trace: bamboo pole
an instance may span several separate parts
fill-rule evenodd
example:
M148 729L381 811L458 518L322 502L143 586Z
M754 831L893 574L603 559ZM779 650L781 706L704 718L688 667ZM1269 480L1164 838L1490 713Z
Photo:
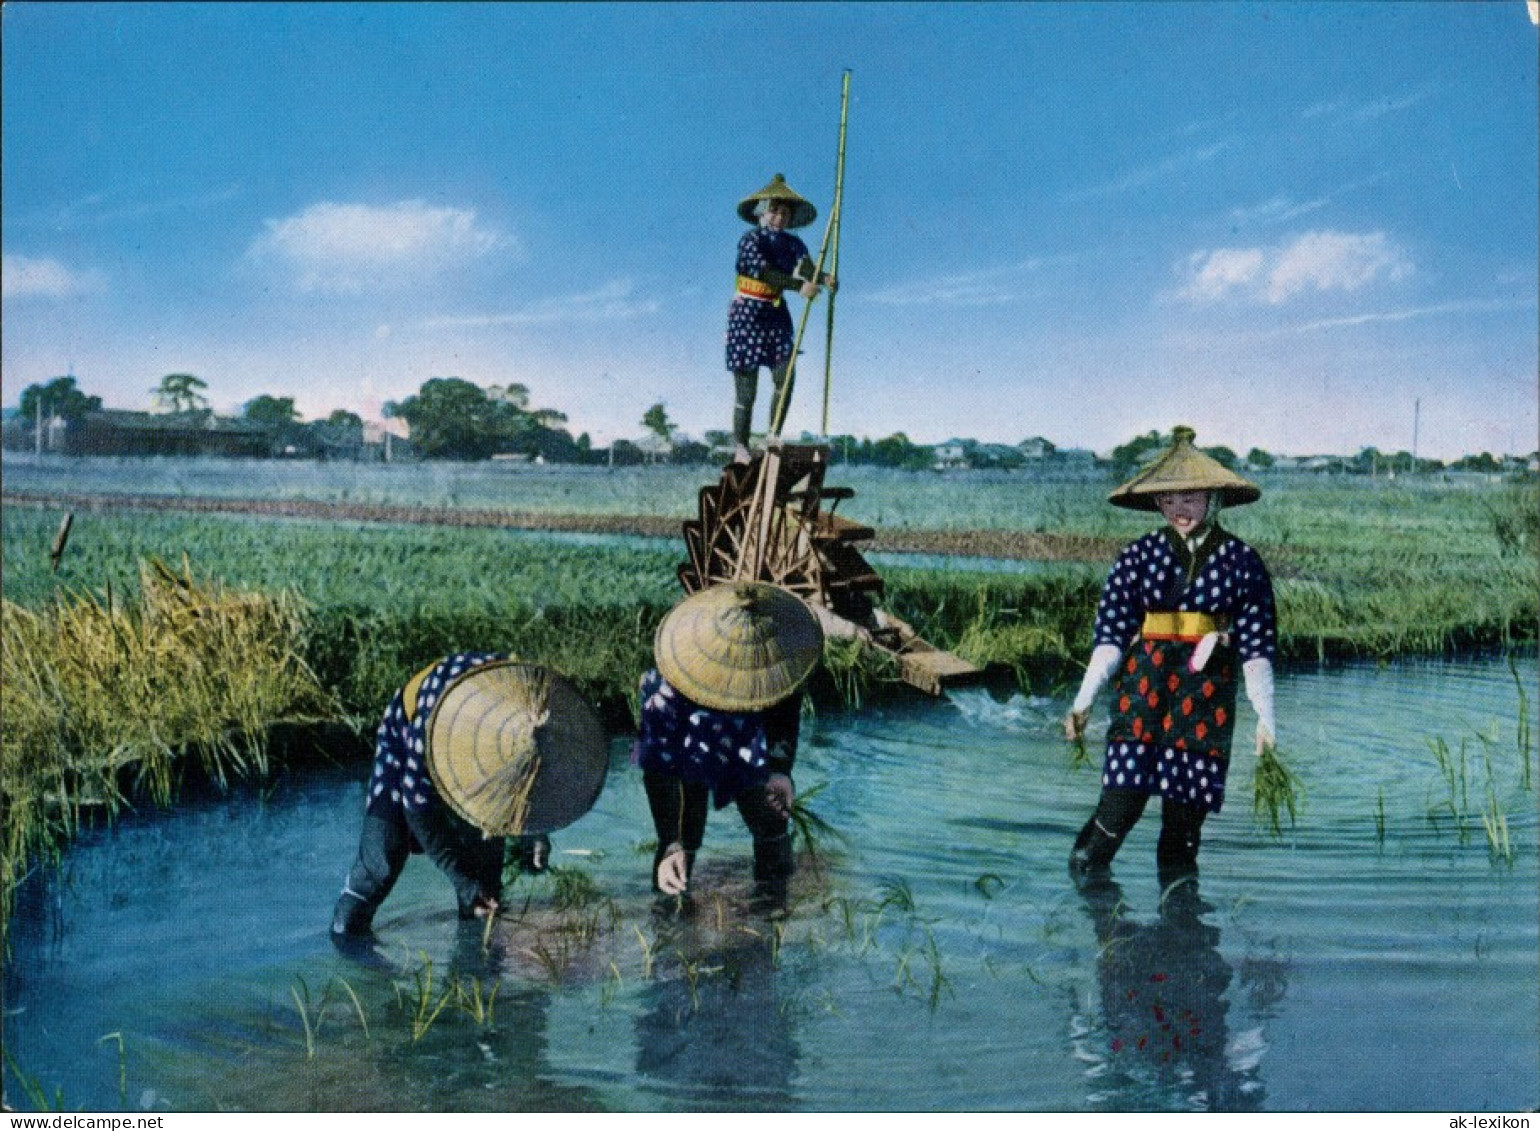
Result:
M844 142L848 112L849 72L846 71L842 86L842 101L840 125L839 160L835 190L835 202L831 208L815 269L815 280L823 274L832 238L837 242L837 228L839 220L839 203L842 192ZM804 307L795 338L792 354L788 361L786 377L776 398L770 424L769 435L773 438L780 437L795 381L796 366L812 305L811 299Z
M838 281L839 269L839 253L847 116L850 75L848 70L843 74L841 119L838 145L834 200L831 215L833 235L831 252L830 273ZM830 290L826 313L826 338L824 384L821 423L821 436L829 436L829 409L836 291Z

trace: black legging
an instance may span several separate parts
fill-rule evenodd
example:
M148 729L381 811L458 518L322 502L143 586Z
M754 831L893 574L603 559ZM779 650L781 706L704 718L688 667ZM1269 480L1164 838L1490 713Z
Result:
M376 911L396 884L415 842L454 885L460 917L471 918L477 898L499 899L505 842L501 837L490 838L439 803L419 813L397 809L365 815L358 853L334 914L333 932L355 934L367 930Z
M650 770L643 773L643 781L658 840L653 869L654 880L666 849L673 843L681 844L691 862L702 843L710 805L710 789L705 784L685 781L672 775ZM763 788L751 787L742 791L734 801L754 841L757 865L769 846L789 842L789 821L772 807Z
M735 393L735 400L733 412L733 437L736 444L745 447L749 444L754 403L757 395L758 368L733 370ZM790 366L790 361L772 369L774 391L768 420L773 424L775 404L779 402Z
M1101 794L1097 808L1077 837L1071 857L1072 864L1082 868L1102 868L1109 865L1126 837L1143 813L1150 795L1141 791L1105 788ZM1163 798L1160 836L1157 843L1157 867L1164 877L1176 878L1180 873L1195 871L1201 838L1201 827L1207 815L1206 810Z

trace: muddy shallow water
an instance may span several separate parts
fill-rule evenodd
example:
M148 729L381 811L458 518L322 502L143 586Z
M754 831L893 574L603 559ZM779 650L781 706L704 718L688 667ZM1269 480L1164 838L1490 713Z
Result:
M711 817L691 917L658 913L646 889L651 830L638 778L617 741L611 775L595 811L556 836L556 871L510 887L507 915L489 935L457 926L447 883L418 857L380 914L376 953L336 953L324 935L331 904L357 841L365 767L280 782L87 834L54 874L36 874L21 891L4 975L8 1102L84 1109L473 1110L544 1109L1515 1110L1540 1102L1535 771L1521 769L1517 731L1534 723L1535 660L1518 665L1527 704L1503 661L1357 666L1283 674L1278 693L1285 756L1308 790L1298 827L1275 840L1252 821L1246 755L1239 756L1226 809L1206 826L1199 885L1162 893L1154 877L1155 812L1139 825L1116 862L1112 883L1077 891L1063 867L1070 840L1095 801L1095 772L1071 766L1056 727L1063 703L960 690L944 701L910 699L812 721L798 763L797 782L821 821L818 866L804 856L789 916L773 921L747 907L748 837L731 808ZM1513 861L1494 856L1481 810L1505 820Z

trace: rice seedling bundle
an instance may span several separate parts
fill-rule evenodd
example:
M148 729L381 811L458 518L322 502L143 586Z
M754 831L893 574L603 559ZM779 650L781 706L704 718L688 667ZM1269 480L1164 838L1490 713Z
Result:
M1262 748L1256 762L1253 783L1253 810L1258 821L1276 837L1281 836L1282 816L1286 813L1290 827L1294 826L1301 802L1302 782L1298 775L1289 769L1278 754L1274 746L1269 745Z

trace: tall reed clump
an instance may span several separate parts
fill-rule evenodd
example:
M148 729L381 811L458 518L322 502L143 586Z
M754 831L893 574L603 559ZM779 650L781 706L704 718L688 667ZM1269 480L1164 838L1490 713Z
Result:
M825 637L822 655L821 673L817 678L819 685L831 686L835 698L847 708L859 709L882 683L896 683L900 678L897 664L890 656L876 649L866 647L857 637L844 637L831 634Z
M265 742L268 727L279 721L311 722L334 717L336 708L297 652L304 609L293 594L254 594L195 579L185 559L180 573L153 558L141 563L138 600L62 591L51 605L33 612L0 600L0 683L5 687L5 720L0 736L0 814L4 827L0 864L0 922L8 921L14 887L29 859L55 857L75 834L84 813L95 805L112 814L132 794L144 795L159 805L167 803L189 757L213 780L266 769Z

